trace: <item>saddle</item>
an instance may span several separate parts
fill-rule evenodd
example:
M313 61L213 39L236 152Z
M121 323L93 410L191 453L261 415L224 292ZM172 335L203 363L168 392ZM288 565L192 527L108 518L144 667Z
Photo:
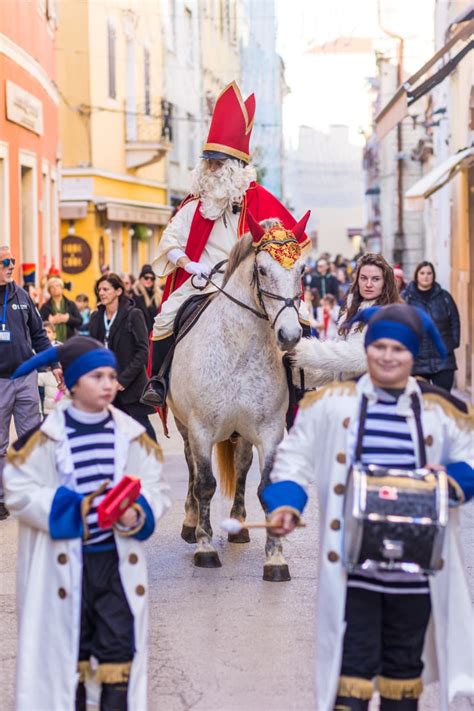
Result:
M175 342L173 346L186 335L197 322L215 294L196 294L187 299L180 307L175 318L173 326L173 336Z

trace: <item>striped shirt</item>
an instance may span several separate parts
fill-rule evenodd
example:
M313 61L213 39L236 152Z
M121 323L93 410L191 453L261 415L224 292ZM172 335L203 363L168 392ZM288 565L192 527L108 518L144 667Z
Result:
M386 468L415 469L417 465L415 449L410 430L406 417L397 413L398 396L404 391L388 391L377 389L377 402L368 405L362 443L361 463L365 466L372 464ZM427 578L422 574L411 574L397 571L357 572L348 576L348 586L366 589L375 592L394 594L421 594L430 593Z
M105 480L113 481L115 464L114 437L114 424L111 414L107 412L93 413L82 412L71 404L65 412L67 434L74 468L75 490L81 494L87 495L96 491ZM112 531L99 528L98 521L97 507L105 496L105 492L93 500L93 505L87 515L87 523L90 535L83 545L88 546L114 542L114 537ZM110 490L110 485L106 491Z

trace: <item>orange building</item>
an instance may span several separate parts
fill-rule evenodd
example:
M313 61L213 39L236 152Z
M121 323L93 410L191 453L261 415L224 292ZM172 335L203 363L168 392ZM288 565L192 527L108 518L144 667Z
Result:
M52 264L60 268L59 218L58 213L58 113L59 97L55 82L55 56L54 41L56 29L56 0L1 0L0 5L0 245L10 245L18 264L15 275L16 282L22 284L28 273L34 271L37 283Z

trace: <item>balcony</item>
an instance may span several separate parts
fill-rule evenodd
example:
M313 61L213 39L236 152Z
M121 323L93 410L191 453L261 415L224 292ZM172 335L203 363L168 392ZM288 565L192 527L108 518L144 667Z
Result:
M173 146L163 130L163 122L161 114L161 104L155 102L146 110L144 106L133 112L126 110L125 119L125 131L126 139L125 143L126 165L128 169L135 169L156 163L163 159Z

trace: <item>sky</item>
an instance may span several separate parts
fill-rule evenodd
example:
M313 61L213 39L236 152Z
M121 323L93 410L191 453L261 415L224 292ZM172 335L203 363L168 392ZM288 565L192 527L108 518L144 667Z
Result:
M367 130L371 122L371 115L367 79L376 73L375 54L312 54L307 51L313 45L322 45L340 37L373 38L378 47L382 45L386 52L395 54L396 42L387 38L381 29L378 20L379 15L386 28L402 35L409 40L422 33L432 35L433 0L348 0L276 0L278 30L277 39L277 51L281 54L286 66L286 81L291 91L284 103L284 131L286 143L294 145L297 140L298 126L302 124L324 131L332 124L348 124L351 142L363 145L364 139L359 130ZM407 65L412 60L416 70L420 58L407 56ZM427 47L428 56L432 48Z

